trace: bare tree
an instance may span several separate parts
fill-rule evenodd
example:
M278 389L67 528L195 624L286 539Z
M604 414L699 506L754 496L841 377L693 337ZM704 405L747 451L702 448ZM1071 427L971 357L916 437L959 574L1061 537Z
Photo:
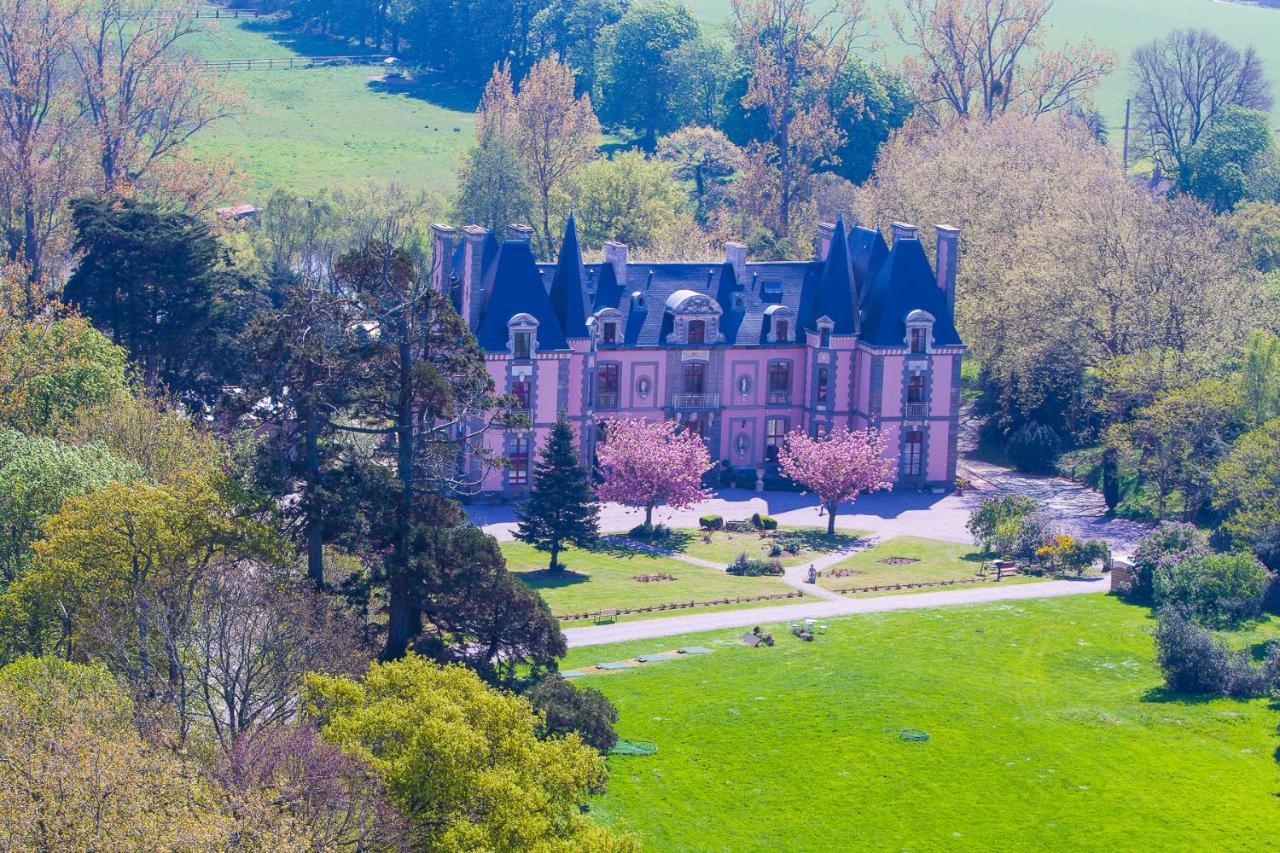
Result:
M83 13L80 36L73 42L73 52L79 73L85 112L94 142L98 189L109 195L140 182L157 163L169 157L201 129L227 113L227 105L206 86L197 59L180 54L183 40L196 31L191 5L185 0L102 0Z
M1134 97L1139 133L1136 140L1165 172L1182 177L1186 176L1188 154L1212 119L1226 106L1237 106L1264 111L1271 110L1272 98L1262 61L1250 46L1242 52L1206 30L1180 29L1140 47L1133 54L1132 71L1136 87Z
M189 653L200 716L206 716L224 749L230 749L243 735L289 720L297 713L297 697L305 673L351 674L372 659L358 625L335 608L332 600L281 577L265 565L227 563L214 568L202 583L191 627Z
M833 118L833 109L855 104L833 105L831 94L838 76L847 62L856 41L864 34L866 15L863 0L848 0L821 7L812 0L734 0L733 32L739 54L749 59L751 75L742 106L764 110L771 135L767 143L750 147L746 154L754 163L748 171L768 179L750 195L767 201L769 224L780 237L789 236L795 203L807 200L815 162L833 157L843 138Z
M914 89L917 103L938 122L949 116L991 118L1012 110L1024 115L1036 116L1086 102L1103 77L1112 69L1115 60L1109 52L1098 49L1087 39L1057 51L1044 50L1045 20L1053 5L1052 0L903 0L904 11L891 13L890 19L897 36L916 53L905 61L906 74Z
M0 0L0 213L3 217L7 258L23 258L29 268L28 283L38 282L44 272L46 248L66 235L67 212L66 201L80 185L78 107L65 84L69 71L68 52L82 8L77 0ZM28 291L28 308L34 301Z

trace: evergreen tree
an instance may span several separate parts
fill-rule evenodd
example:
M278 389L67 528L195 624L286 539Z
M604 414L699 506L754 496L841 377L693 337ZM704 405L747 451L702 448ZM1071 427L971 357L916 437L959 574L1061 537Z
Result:
M565 418L561 417L554 426L536 464L530 497L520 513L516 538L550 554L549 572L564 571L559 559L560 551L568 544L583 546L597 538L599 508L586 472L579 463L573 445L573 431Z

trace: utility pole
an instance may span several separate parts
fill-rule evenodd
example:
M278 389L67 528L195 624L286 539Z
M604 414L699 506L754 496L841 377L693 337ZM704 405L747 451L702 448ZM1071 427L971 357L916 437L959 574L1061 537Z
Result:
M1129 165L1129 145L1130 131L1131 99L1127 98L1125 116L1123 135L1123 150L1122 157L1124 174L1127 176Z

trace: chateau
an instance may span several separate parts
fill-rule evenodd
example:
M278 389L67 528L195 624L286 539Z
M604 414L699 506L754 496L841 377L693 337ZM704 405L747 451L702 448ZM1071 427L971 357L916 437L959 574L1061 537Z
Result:
M937 273L932 269L915 226L893 223L891 247L876 229L820 224L814 260L748 262L746 245L726 243L724 260L717 263L634 263L622 243L605 243L602 263L584 262L571 215L556 263L539 263L532 253L528 226L511 226L502 238L478 226L434 226L433 286L447 290L476 336L499 392L513 395L532 421L529 428L490 435L491 448L509 460L511 466L490 473L484 491L516 495L528 487L536 452L559 412L565 412L579 435L584 458L590 458L604 421L621 416L674 419L705 438L713 460L727 462L737 483L748 486L776 477L776 454L787 433L799 428L816 435L835 425L880 428L898 452L900 488L949 487L955 478L961 364L964 351L953 317L959 231L936 225Z

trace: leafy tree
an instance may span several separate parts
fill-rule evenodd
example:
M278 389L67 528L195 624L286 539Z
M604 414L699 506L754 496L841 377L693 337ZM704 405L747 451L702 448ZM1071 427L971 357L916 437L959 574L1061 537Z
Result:
M680 431L674 421L664 420L651 422L638 419L617 419L605 422L606 439L597 449L597 461L603 481L597 488L597 496L604 501L614 501L645 510L645 529L652 529L652 513L656 505L665 503L677 509L686 508L707 497L700 478L713 467L705 444L695 433Z
M984 553L990 553L995 544L998 529L1003 522L1016 521L1041 510L1040 504L1029 496L1017 495L1009 495L983 499L978 508L972 512L966 526L969 532L983 549Z
M618 22L629 5L629 0L552 0L534 16L532 39L536 42L538 55L559 55L565 63L575 70L580 91L592 92L597 90L598 76L597 64L600 52L598 43L607 29Z
M631 246L646 247L653 243L661 233L675 222L686 200L685 193L673 179L669 168L665 163L648 159L639 151L627 151L588 164L576 173L572 183L578 221L582 223L582 240L587 246L600 246L607 240L618 240Z
M898 461L883 436L876 430L849 430L843 426L836 426L823 436L814 438L799 429L791 433L779 453L780 468L784 475L817 495L828 514L828 535L834 535L836 515L840 503L854 501L859 494L891 488L895 480Z
M0 762L0 813L5 814L5 842L14 849L61 850L165 848L217 848L227 840L228 822L214 793L186 760L143 739L134 727L132 702L103 666L71 663L53 658L21 658L0 670L0 742L4 742L4 761Z
M586 546L597 540L599 533L599 508L587 473L581 464L573 444L575 435L567 420L561 417L552 428L535 467L532 488L528 499L518 513L518 524L514 537L550 554L549 573L563 572L564 567L559 561L559 554L566 545Z
M1271 109L1272 97L1262 60L1251 47L1241 51L1207 30L1177 29L1138 48L1132 57L1132 70L1135 86L1136 140L1166 173L1175 176L1185 185L1190 163L1190 153L1210 124L1224 108L1233 106L1266 112Z
M1270 272L1280 269L1280 203L1272 201L1245 201L1236 207L1229 221L1231 229L1240 240L1253 259L1258 269L1264 272Z
M142 472L136 465L120 460L100 445L68 446L46 438L29 436L0 428L0 586L13 582L30 565L31 543L37 538L44 523L57 512L68 497L86 493L114 481L123 481L140 477Z
M915 106L907 82L901 75L856 56L850 56L838 75L831 93L833 117L842 133L842 140L834 155L834 172L859 185L871 175L879 149L894 131L903 126L914 112Z
M577 686L558 674L552 674L540 680L524 694L542 718L539 730L541 737L563 737L575 732L587 745L605 753L614 746L618 739L613 727L618 717L617 710L604 694L594 688Z
M1258 560L1248 553L1195 555L1159 566L1153 575L1153 600L1157 607L1176 607L1210 625L1236 624L1259 613L1271 577Z
M1270 421L1241 437L1213 474L1212 483L1215 494L1215 505L1227 514L1223 529L1233 542L1251 548L1271 568L1280 570L1280 418Z
M522 82L519 94L514 98L511 122L517 150L526 164L539 219L541 248L547 256L554 255L557 245L551 223L554 194L563 189L564 183L578 168L593 159L600 142L600 126L587 94L576 98L573 74L569 68L552 57L538 61Z
M672 107L680 125L719 127L728 107L726 102L729 90L737 72L735 58L729 49L718 39L700 35L668 51L665 57L669 75L678 82L672 94Z
M1210 479L1213 470L1241 429L1242 400L1236 388L1221 380L1204 380L1160 395L1152 404L1138 410L1131 421L1113 426L1108 435L1108 442L1121 453L1133 458L1144 479L1156 488L1156 517L1163 518L1170 495L1177 491L1183 496L1183 520L1193 519L1209 499Z
M1128 598L1139 603L1149 603L1152 599L1154 578L1157 572L1188 558L1208 555L1211 551L1207 535L1192 524L1165 521L1139 541L1132 560L1133 568L1129 585L1119 591Z
M1033 117L1086 102L1114 64L1114 57L1086 39L1054 51L1045 48L1046 20L1053 0L906 0L900 13L889 14L896 35L912 52L904 66L918 105L938 123L953 117L989 119L1009 111Z
M503 229L509 224L527 219L533 210L532 187L527 165L521 157L514 128L516 100L508 63L496 68L488 83L476 114L476 145L465 157L460 167L455 211L460 219L492 229Z
M572 733L563 739L538 739L539 719L525 700L493 689L462 667L442 667L413 655L394 662L372 665L361 681L338 677L311 676L304 698L327 740L370 765L412 823L412 847L426 849L558 849L631 850L633 843L591 823L578 808L590 793L603 787L607 777L603 759Z
M1280 336L1260 330L1251 337L1242 359L1239 381L1244 402L1243 417L1253 425L1257 426L1274 417L1280 416Z
M1196 695L1228 695L1238 698L1248 698L1265 694L1280 674L1280 660L1273 651L1262 668L1253 666L1247 651L1234 651L1221 639L1176 608L1169 608L1161 612L1154 636L1157 646L1157 659L1169 688L1184 693Z
M1241 202L1247 200L1273 201L1280 198L1280 167L1269 113L1228 105L1220 110L1187 155L1184 188L1209 204L1218 212L1231 211Z
M741 149L730 141L723 132L712 127L691 126L683 128L659 139L656 155L657 159L672 164L672 177L693 182L697 217L700 223L707 224L713 212L726 202L728 192L727 188L731 178L744 164L744 155Z
M608 34L601 49L603 60L600 67L601 115L606 123L641 130L643 147L650 152L654 149L658 135L674 129L679 116L674 107L679 91L692 83L677 75L679 68L670 61L669 54L698 37L698 25L688 8L671 0L655 0L630 6Z
M228 266L226 253L206 224L187 214L167 211L154 203L134 200L84 197L74 201L73 215L77 236L74 248L84 256L65 288L63 297L128 351L139 366L148 389L156 389L162 383L177 392L208 400L215 398L225 377L216 368L221 353L215 344L222 334L221 325L234 317L230 308L246 300L244 284Z

